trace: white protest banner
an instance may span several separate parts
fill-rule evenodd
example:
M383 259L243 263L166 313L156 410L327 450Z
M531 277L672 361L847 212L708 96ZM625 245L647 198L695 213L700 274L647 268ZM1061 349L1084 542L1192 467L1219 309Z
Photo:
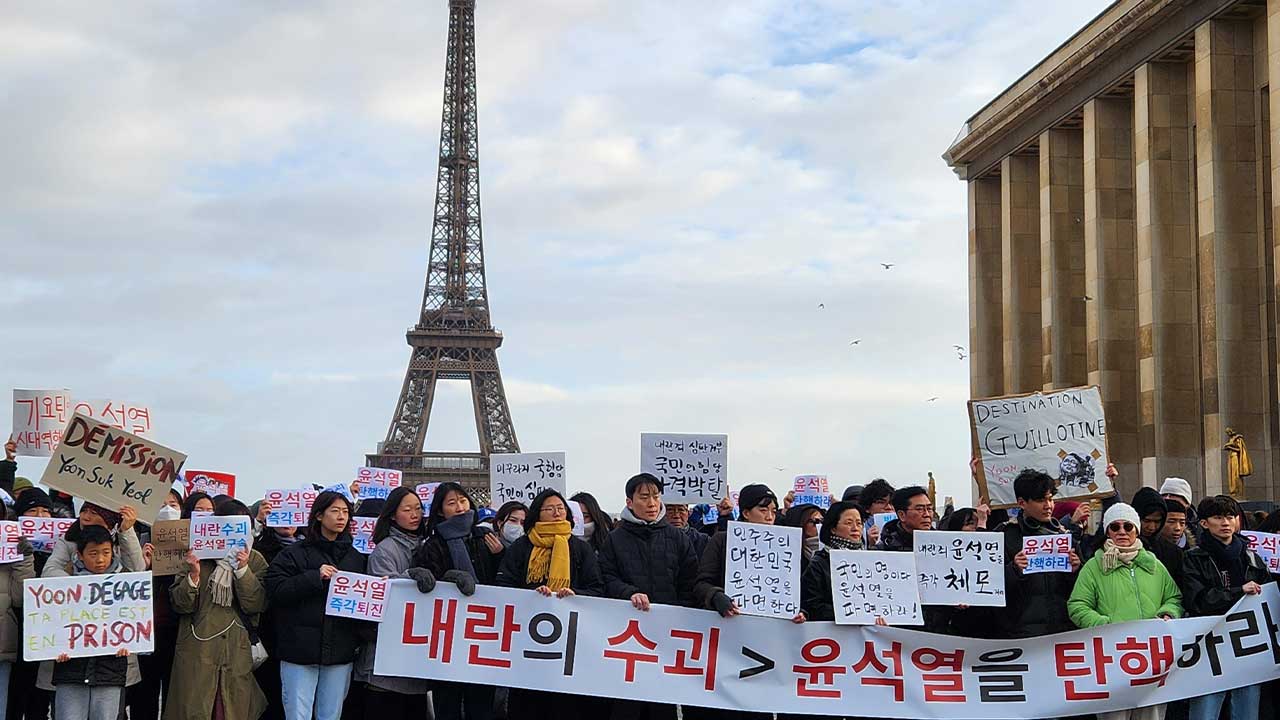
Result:
M188 470L183 473L188 495L194 492L203 492L213 497L220 495L235 496L235 475L230 473L200 470Z
M64 537L72 524L77 520L72 518L34 517L26 516L18 518L19 534L26 537L36 551L41 552L51 552L57 540Z
M1058 480L1057 499L1079 499L1110 495L1114 489L1105 472L1108 464L1105 417L1099 390L1097 386L968 401L974 443L980 455L979 487L993 508L1016 506L1012 481L1022 469L1030 468L1044 471Z
M0 521L0 564L12 563L22 559L22 554L18 548L18 544L21 536L19 525L16 521Z
M176 575L186 573L188 569L185 557L190 548L190 534L191 520L180 519L178 520L158 521L152 525L152 542L153 546L152 565L153 574L159 576Z
M837 624L872 625L880 617L893 626L923 624L914 553L883 551L830 550L832 596Z
M1070 534L1063 533L1050 535L1024 536L1022 551L1026 554L1028 565L1023 574L1031 574L1047 572L1071 572L1070 559L1069 554L1072 548L1072 539Z
M422 502L424 517L430 514L430 506L433 500L435 492L440 483L438 482L430 482L428 483L420 483L414 487L415 492Z
M116 511L126 505L134 507L139 521L150 524L154 522L187 456L125 431L113 428L79 414L74 414L68 423L60 444L41 478L41 484Z
M929 605L1005 606L1004 533L945 531L917 531L912 533L921 604Z
M794 477L792 507L807 504L817 505L824 510L829 509L831 502L831 498L828 479L825 475L803 475Z
M369 517L352 517L350 520L353 546L360 552L367 555L372 553L375 544L372 538L373 529L377 519Z
M63 431L71 414L70 392L66 390L35 390L13 389L13 439L17 447L16 454L20 456L39 457L51 457L53 451L61 441Z
M665 502L690 504L715 503L724 496L727 489L727 435L716 435L643 433L641 437L640 470L658 477L664 484L663 498Z
M114 655L123 648L132 653L148 653L154 651L152 599L153 589L151 571L106 575L88 575L24 580L23 627L23 659L29 661L52 660L65 653L71 658Z
M898 518L895 512L873 513L867 527L882 530L890 522Z
M271 508L267 515L266 527L305 527L308 523L310 510L319 492L310 487L305 489L271 489L264 495L264 500L270 504Z
M386 499L394 488L401 486L403 478L403 473L399 470L371 467L361 467L356 470L357 500L374 499Z
M71 410L120 430L124 430L142 437L151 437L154 432L150 407L133 403L111 400L83 400L75 399Z
M565 452L541 452L530 453L494 454L490 456L490 466L491 506L496 509L506 502L517 500L529 505L536 495L547 489L553 489L567 496L567 483L565 473Z
M190 548L199 559L219 559L231 553L249 549L252 541L251 521L249 516L211 516L197 518L193 516L190 522Z
M451 583L440 583L430 595L420 594L412 580L392 580L377 639L374 673L601 697L654 701L657 687L663 703L774 713L930 720L1016 720L1033 717L1078 717L1158 704L1280 679L1280 639L1272 628L1280 615L1280 588L1267 583L1261 595L1244 597L1226 616L1130 622L1048 636L1011 640L962 638L893 627L842 626L824 622L790 623L782 620L747 616L721 619L715 612L654 604L649 612L636 611L627 601L586 597L547 598L526 590L480 585L472 597L463 597Z
M1269 572L1273 574L1280 574L1280 551L1278 547L1280 543L1280 534L1267 533L1252 531L1242 531L1241 534L1247 538L1250 548L1255 551L1266 564Z
M725 590L743 614L790 619L794 618L800 610L800 576L802 529L797 528L730 521L727 527L728 534L725 561Z
M378 622L383 619L388 579L361 574L339 571L330 579L325 615Z

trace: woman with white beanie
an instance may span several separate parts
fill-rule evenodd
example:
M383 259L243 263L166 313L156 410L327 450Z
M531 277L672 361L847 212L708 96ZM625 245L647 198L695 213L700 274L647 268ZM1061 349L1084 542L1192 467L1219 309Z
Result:
M1133 507L1124 503L1117 503L1109 508L1102 519L1106 538L1104 545L1082 568L1067 605L1070 618L1080 628L1147 619L1172 619L1182 616L1181 593L1164 565L1149 551L1144 548L1139 538L1141 519ZM1163 720L1165 705L1098 714L1099 720Z

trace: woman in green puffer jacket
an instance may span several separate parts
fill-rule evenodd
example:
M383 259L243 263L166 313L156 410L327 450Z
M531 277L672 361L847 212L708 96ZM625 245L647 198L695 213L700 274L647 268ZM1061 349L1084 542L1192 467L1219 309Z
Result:
M1179 618L1182 613L1180 590L1164 566L1151 552L1144 549L1138 537L1140 522L1137 512L1129 504L1117 503L1107 510L1103 524L1107 537L1103 547L1081 570L1068 603L1068 611L1071 619L1080 629L1129 621L1160 618L1166 619Z

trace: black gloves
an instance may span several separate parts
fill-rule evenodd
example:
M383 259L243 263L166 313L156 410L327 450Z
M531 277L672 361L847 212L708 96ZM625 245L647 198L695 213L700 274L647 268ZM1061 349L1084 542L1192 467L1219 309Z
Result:
M447 582L453 582L464 596L469 596L473 595L476 589L476 581L469 573L455 569L445 572L441 579Z
M718 592L712 597L711 602L715 610L723 617L728 617L733 605L733 600L725 592Z
M436 579L428 569L420 567L412 567L405 571L408 577L416 582L419 592L425 594L431 593L434 589L436 584Z

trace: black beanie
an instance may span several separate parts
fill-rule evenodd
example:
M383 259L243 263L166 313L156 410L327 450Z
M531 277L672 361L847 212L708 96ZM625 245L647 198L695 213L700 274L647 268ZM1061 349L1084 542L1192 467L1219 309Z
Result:
M24 491L15 502L14 509L16 515L21 516L26 512L35 507L42 507L52 512L52 502L48 494L41 488L32 487Z
M756 508L771 500L776 508L778 504L777 498L773 492L766 486L762 484L753 484L743 487L739 494L738 501L739 512Z

